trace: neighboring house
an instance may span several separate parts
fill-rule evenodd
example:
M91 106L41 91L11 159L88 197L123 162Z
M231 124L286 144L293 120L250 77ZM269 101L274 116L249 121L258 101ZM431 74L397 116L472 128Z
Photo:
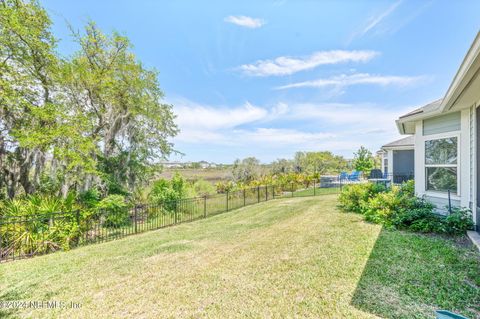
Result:
M385 177L391 178L394 183L400 183L413 178L415 169L414 164L414 136L413 135L400 139L382 146L380 153L382 161L381 165L382 171Z
M180 162L162 162L164 163L160 163L164 166L162 167L169 168L183 168L184 166L184 164Z
M200 161L199 164L202 169L205 169L210 167L210 163L209 163L206 161Z
M478 229L480 222L480 150L480 97L480 32L479 32L463 61L448 90L443 98L402 116L396 122L399 133L413 135L414 154L415 190L418 196L423 196L441 208L445 207L448 203L448 192L450 192L452 205L471 208L473 217Z

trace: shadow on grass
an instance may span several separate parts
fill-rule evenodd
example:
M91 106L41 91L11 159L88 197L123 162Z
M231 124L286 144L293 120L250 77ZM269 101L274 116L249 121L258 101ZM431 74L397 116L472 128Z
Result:
M386 318L433 318L435 309L447 309L471 318L480 318L480 254L470 245L459 245L458 241L433 236L394 231L382 230L375 244L355 291L351 302L358 309Z

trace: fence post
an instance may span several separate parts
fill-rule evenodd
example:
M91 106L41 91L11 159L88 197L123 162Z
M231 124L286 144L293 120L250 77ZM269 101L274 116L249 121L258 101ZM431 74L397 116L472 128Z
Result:
M293 198L294 196L293 185L293 181L291 184L291 194Z
M174 217L174 224L177 224L177 208L178 204L177 206L178 202L176 201L174 201L175 205L173 206L175 206Z
M451 207L451 196L450 189L448 189L448 206L449 214L453 213L452 212Z
M267 202L268 200L268 186L265 186L265 193L266 191L265 198Z
M229 193L227 190L226 195L226 211L230 210L229 209Z
M205 195L204 198L204 218L208 217L207 216L207 211L206 207L207 195Z
M260 200L260 193L259 192L260 188L261 187L257 186L257 199L259 204Z
M246 190L244 187L243 192L243 206L246 206Z
M134 208L134 223L135 233L137 233L137 205L135 205Z
M313 185L314 197L316 194L316 179L314 179L313 181Z

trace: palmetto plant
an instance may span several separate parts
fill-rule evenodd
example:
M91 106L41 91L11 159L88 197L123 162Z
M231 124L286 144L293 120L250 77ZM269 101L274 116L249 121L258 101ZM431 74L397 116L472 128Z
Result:
M28 196L22 199L5 200L2 204L1 210L0 231L0 237L2 241L2 254L8 254L12 251L22 255L29 255L43 253L60 249L67 249L73 244L77 243L81 232L81 228L78 224L78 213L73 194L64 199L45 196Z

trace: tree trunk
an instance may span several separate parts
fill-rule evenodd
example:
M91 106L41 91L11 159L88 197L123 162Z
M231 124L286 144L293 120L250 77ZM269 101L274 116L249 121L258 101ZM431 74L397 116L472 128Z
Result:
M23 187L26 194L31 194L35 192L34 186L30 179L30 171L32 164L32 158L33 153L26 149L18 147L16 151L17 155L18 162L20 163L19 178L19 182Z
M33 180L34 186L34 188L38 188L41 182L41 175L44 170L45 164L45 153L39 150L37 150L35 156L35 167Z

